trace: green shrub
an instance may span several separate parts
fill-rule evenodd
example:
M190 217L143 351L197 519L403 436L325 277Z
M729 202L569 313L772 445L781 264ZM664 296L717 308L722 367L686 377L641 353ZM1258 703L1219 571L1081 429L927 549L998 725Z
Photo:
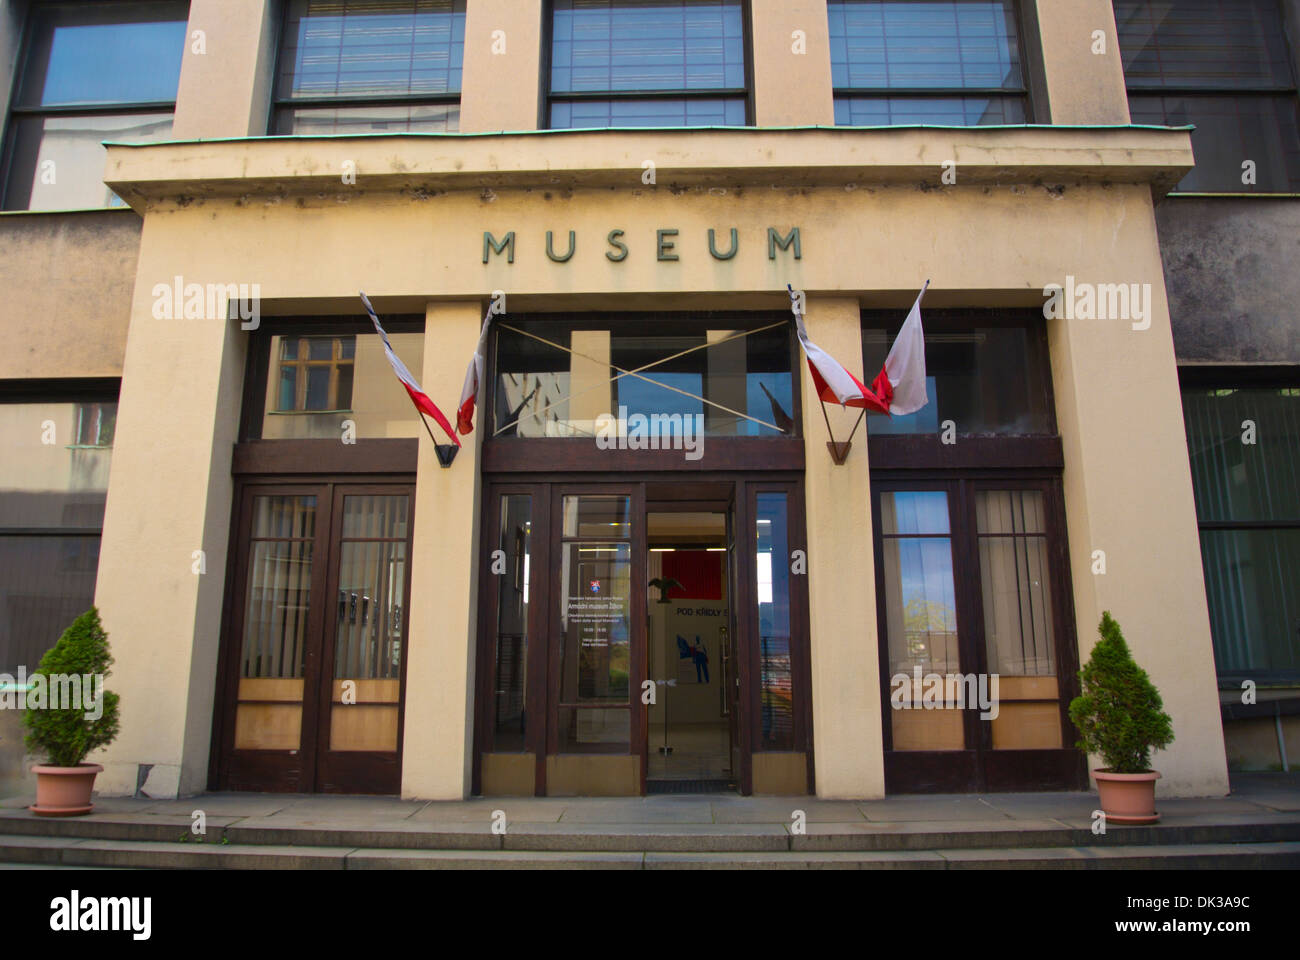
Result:
M62 707L24 710L23 721L28 731L24 741L31 752L47 754L51 765L65 767L77 766L89 753L112 742L119 730L117 694L102 690L99 718L88 719L84 708ZM108 675L113 660L109 651L107 635L102 626L97 609L93 607L73 622L64 632L54 647L47 651L33 676L44 675L48 690L49 678L56 675Z
M1094 647L1089 660L1079 673L1082 694L1071 702L1068 715L1080 732L1079 749L1102 758L1105 772L1134 773L1150 771L1150 750L1164 748L1174 741L1170 716L1163 711L1162 699L1146 673L1133 659L1117 623L1106 610L1099 625L1100 639Z

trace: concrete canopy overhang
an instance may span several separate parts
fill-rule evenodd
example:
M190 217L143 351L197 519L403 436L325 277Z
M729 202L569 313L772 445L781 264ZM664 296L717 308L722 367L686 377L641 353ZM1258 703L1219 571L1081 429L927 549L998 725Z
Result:
M174 204L183 207L202 198L278 197L308 204L371 193L406 193L419 198L463 190L613 188L646 185L647 162L654 163L654 188L675 192L721 188L904 184L938 190L945 164L953 164L962 185L1149 184L1157 197L1166 193L1194 166L1189 127L1118 126L701 128L638 130L619 129L479 134L397 134L245 138L130 145L109 143L105 182L141 214L152 206Z

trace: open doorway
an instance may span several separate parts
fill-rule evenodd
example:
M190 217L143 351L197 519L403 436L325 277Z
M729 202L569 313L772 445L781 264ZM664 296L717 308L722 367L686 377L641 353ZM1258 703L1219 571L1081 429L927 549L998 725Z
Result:
M735 683L727 680L735 672L733 607L730 584L730 527L726 511L655 512L652 507L647 513L647 540L648 558L647 627L649 678L655 683L655 702L648 707L647 793L709 792L736 788L734 710Z

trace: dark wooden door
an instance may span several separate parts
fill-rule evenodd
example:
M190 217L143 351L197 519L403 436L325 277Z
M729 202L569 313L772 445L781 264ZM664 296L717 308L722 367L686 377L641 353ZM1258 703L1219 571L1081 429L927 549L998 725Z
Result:
M873 482L873 499L886 784L888 792L952 792L1075 788L1081 785L1082 759L1074 748L1066 707L1073 692L1076 663L1069 609L1062 513L1058 484L1052 478L1012 477L933 477Z
M325 482L305 484L249 484L239 493L231 591L232 609L223 649L217 783L223 789L297 792L400 793L400 740L410 572L409 565L414 488L409 482L365 485Z

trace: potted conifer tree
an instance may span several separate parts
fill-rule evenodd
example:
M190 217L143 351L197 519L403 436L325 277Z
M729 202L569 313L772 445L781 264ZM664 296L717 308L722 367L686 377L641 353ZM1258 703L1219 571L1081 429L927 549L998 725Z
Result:
M1100 804L1109 822L1133 824L1155 823L1158 818L1154 802L1155 782L1161 775L1150 767L1151 749L1162 749L1174 741L1170 715L1164 712L1162 699L1146 673L1132 658L1117 621L1105 610L1099 626L1100 637L1079 676L1083 693L1070 703L1069 716L1080 732L1079 748L1087 754L1101 756L1104 766L1091 772L1098 785Z
M93 808L91 797L96 776L104 767L83 760L93 751L112 742L118 731L118 695L104 690L102 684L113 661L97 609L93 607L66 629L56 644L44 655L33 677L23 721L27 729L25 743L30 752L47 755L49 763L31 767L37 778L37 801L30 809L40 816L74 816L88 814ZM83 693L77 702L66 702L73 677L77 678ZM61 690L57 697L53 692L56 686ZM38 689L42 696L32 697Z

